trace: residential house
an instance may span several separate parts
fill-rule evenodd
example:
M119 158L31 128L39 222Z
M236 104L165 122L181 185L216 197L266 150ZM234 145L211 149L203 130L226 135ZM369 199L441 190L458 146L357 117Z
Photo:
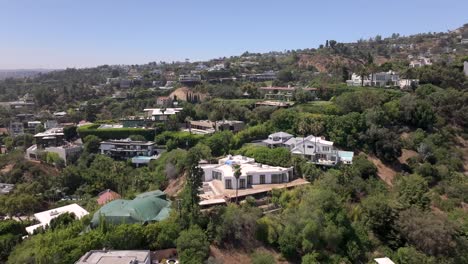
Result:
M318 165L330 166L334 166L340 163L347 164L352 164L352 161L354 154L353 152L345 151L341 151L334 147L332 141L328 141L321 137L309 136L304 138L300 137L291 138L283 144L288 147L292 154L298 155L302 156L311 162Z
M225 189L241 189L252 188L253 185L286 183L292 180L294 175L292 167L287 168L267 165L256 163L254 159L240 155L234 156L228 155L226 158L220 159L218 164L201 164L200 166L204 172L202 182L219 181ZM239 165L241 170L241 175L238 182L234 176L234 169L233 165Z
M206 100L209 96L208 94L194 91L191 89L187 87L181 87L183 88L179 88L172 92L169 96L171 100L175 102L180 101L184 101L192 103L196 103L201 102Z
M57 111L59 112L55 112L54 111L53 116L57 118L65 117L67 114L67 112L63 111Z
M27 124L27 128L32 131L35 131L36 127L38 127L38 126L43 124L39 121L28 121Z
M368 76L364 76L364 82L362 76L359 75L355 73L352 73L351 78L351 79L346 81L346 82L348 86L370 86L370 79Z
M24 134L24 124L21 122L11 122L10 125L9 130L9 134L13 136L16 136Z
M75 264L136 264L152 264L150 250L93 250L88 252L79 259Z
M292 101L294 98L294 94L298 88L297 87L293 87L288 85L287 87L276 87L272 86L268 87L263 87L259 88L260 90L265 92L265 99L268 100L277 100ZM316 88L302 88L302 90L312 93L315 95Z
M283 144L286 142L294 136L290 134L285 132L275 132L277 133L270 134L268 137L268 139L261 141L267 146L271 148L276 147L287 147Z
M172 100L170 96L158 96L156 99L156 104L160 106L171 106L172 104Z
M164 121L168 120L169 116L177 115L179 112L183 110L183 108L146 108L148 109L144 109L146 119L149 120L158 122L159 121Z
M190 84L197 83L201 82L201 75L199 74L187 74L183 75L180 75L179 78L179 82L181 83Z
M41 153L49 152L58 154L59 157L67 164L70 160L78 157L82 150L82 145L69 142L65 141L63 130L63 128L52 128L40 133L38 133L34 136L36 143L27 149L25 157L31 160L39 160Z
M4 194L8 194L13 190L15 185L14 184L0 183L0 195Z
M426 65L432 65L431 59L426 57L421 56L416 59L412 60L411 61L409 65L410 67L415 68L422 67Z
M55 120L47 120L44 124L44 128L47 129L57 128L58 126L58 122Z
M146 127L147 121L144 117L140 116L128 116L130 117L120 119L121 124L122 122L122 127L125 128L142 128Z
M387 257L382 257L384 258L375 258L374 260L376 264L395 264L391 259Z
M109 189L105 190L98 194L97 202L99 205L103 205L111 201L122 198L121 197L120 194L117 193Z
M387 72L380 72L372 74L371 75L371 86L376 86L380 87L389 86L398 86L399 82L399 74L391 70Z
M167 199L166 194L159 190L143 193L138 195L132 200L117 199L107 203L98 210L93 216L91 223L92 228L99 226L102 218L105 219L108 224L129 224L138 223L143 224L152 222L161 221L169 217L171 210L171 201Z
M399 86L399 74L393 71L390 71L386 72L379 72L371 74L367 75L369 76L364 76L364 79L359 75L355 73L352 74L351 79L346 81L347 85L350 86L376 86L380 87L389 86Z
M419 86L419 79L400 79L399 81L399 85L400 89L411 89L415 88Z
M131 87L132 83L132 81L128 79L121 79L119 83L119 87L122 89L127 89Z
M5 136L9 135L9 132L7 128L1 127L0 128L0 136Z
M277 73L274 71L265 71L267 72L256 74L245 74L243 75L244 79L248 80L249 81L255 82L272 81L277 79Z
M115 140L101 141L100 146L101 154L110 156L115 159L122 160L128 159L132 158L132 160L135 164L149 163L150 160L156 158L157 152L155 146L156 146L155 142L149 141L134 141L128 138L126 139Z
M205 134L213 133L216 131L231 131L235 133L241 130L245 127L245 123L243 121L231 120L222 120L214 122L209 120L193 120L189 122L189 129L192 133Z
M29 234L33 234L36 229L41 227L44 228L48 225L50 224L51 220L57 217L62 214L67 213L72 213L75 215L76 219L80 219L85 216L89 214L86 210L77 204L75 203L76 204L72 204L57 208L41 212L34 214L35 219L40 223L35 225L34 225L27 227L26 226L26 230Z

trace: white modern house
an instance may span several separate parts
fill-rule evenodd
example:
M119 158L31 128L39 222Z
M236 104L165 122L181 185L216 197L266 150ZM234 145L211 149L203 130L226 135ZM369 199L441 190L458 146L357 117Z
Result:
M154 121L163 121L168 120L168 117L176 114L183 110L183 108L146 108L148 109L144 109L145 114L145 118Z
M287 147L283 144L286 142L290 139L294 137L294 136L288 133L284 132L275 132L277 133L270 134L268 137L268 139L262 141L265 145L271 148L276 147Z
M220 181L224 188L225 189L237 189L237 181L234 175L234 165L239 165L241 170L241 175L238 181L239 184L238 189L252 188L252 185L265 184L276 184L285 183L291 181L293 177L293 167L286 168L282 167L272 166L256 163L255 159L239 155L234 156L228 155L228 156L219 160L218 164L201 164L200 167L204 170L203 182Z
M334 166L340 163L345 164L352 164L354 153L349 151L343 151L339 150L334 146L332 141L328 141L321 137L309 136L304 138L302 137L297 137L291 138L283 144L290 149L291 153L296 155L300 155L304 157L311 162L318 165L330 166Z
M362 77L359 75L355 73L352 74L351 79L346 81L347 85L350 86L376 86L380 87L391 86L398 86L400 78L399 79L399 74L391 70L387 72L376 72L378 73L369 74L368 76L364 76L364 81L362 81Z
M88 252L79 259L75 264L129 264L151 264L151 255L149 250L93 250Z
M34 214L35 219L41 223L34 225L27 227L26 226L26 230L29 234L33 234L36 229L40 227L45 227L50 224L51 220L55 218L64 213L72 213L75 215L76 219L80 219L85 216L89 214L86 210L77 204L71 204L65 206L45 211Z
M63 128L55 127L57 128L52 128L40 133L35 134L34 136L36 143L27 149L25 157L31 160L39 160L41 153L49 152L58 154L59 157L64 161L66 165L69 160L77 157L81 153L82 149L82 145L77 144L68 142L64 139L64 135Z
M431 59L426 57L421 56L416 59L412 60L409 65L410 67L415 68L421 67L427 65L432 65Z

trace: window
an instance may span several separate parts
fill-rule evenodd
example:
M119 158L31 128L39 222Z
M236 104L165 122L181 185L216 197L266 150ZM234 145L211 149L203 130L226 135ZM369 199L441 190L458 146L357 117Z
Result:
M281 175L279 174L272 174L271 177L271 183L276 184L276 183L280 183L281 181Z
M282 182L288 182L288 179L287 174L283 173L282 176Z
M252 186L253 176L251 175L247 175L247 187L251 187Z
M260 175L260 184L265 184L265 175Z
M307 148L313 149L315 147L312 145L307 145Z
M228 180L225 180L225 189L232 189L232 181L230 179L226 179Z
M240 186L238 187L241 189L245 189L246 187L246 180L244 179L240 179L239 182Z
M330 148L328 147L324 147L326 146L322 147L322 150L325 151L329 151Z
M212 171L212 178L217 180L221 180L221 176L222 176L220 172L214 171Z

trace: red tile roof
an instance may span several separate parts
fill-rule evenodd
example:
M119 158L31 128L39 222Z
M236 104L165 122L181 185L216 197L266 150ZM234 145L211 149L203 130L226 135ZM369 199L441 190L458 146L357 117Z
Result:
M100 193L99 193L98 197L97 202L99 205L103 205L111 201L116 199L120 199L121 197L119 194L109 189L108 189L104 191Z

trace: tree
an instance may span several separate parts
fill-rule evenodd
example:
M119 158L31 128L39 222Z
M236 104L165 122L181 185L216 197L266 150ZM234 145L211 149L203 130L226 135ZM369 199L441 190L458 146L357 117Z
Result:
M199 264L203 263L208 256L209 250L209 243L206 234L197 226L193 226L186 230L182 231L176 243L177 245L177 250L179 257L181 263L195 264Z
M273 255L270 254L265 252L264 252L257 251L253 253L251 257L251 263L254 264L272 264L276 263L276 261Z
M236 205L238 202L238 193L239 183L239 179L242 174L241 170L241 166L238 164L234 164L232 167L232 168L234 171L234 176L236 179Z
M99 151L101 139L96 136L92 135L89 135L84 138L84 150L88 153L98 153Z
M413 206L420 209L426 209L430 202L428 195L429 190L427 181L419 175L415 174L410 174L412 175L398 177L396 183L395 187L396 187L397 200L403 208L408 208Z
M433 256L450 256L455 253L457 245L456 237L458 232L455 226L444 216L439 214L435 214L431 212L423 212L414 208L401 212L397 223L401 235L412 245L426 254Z

